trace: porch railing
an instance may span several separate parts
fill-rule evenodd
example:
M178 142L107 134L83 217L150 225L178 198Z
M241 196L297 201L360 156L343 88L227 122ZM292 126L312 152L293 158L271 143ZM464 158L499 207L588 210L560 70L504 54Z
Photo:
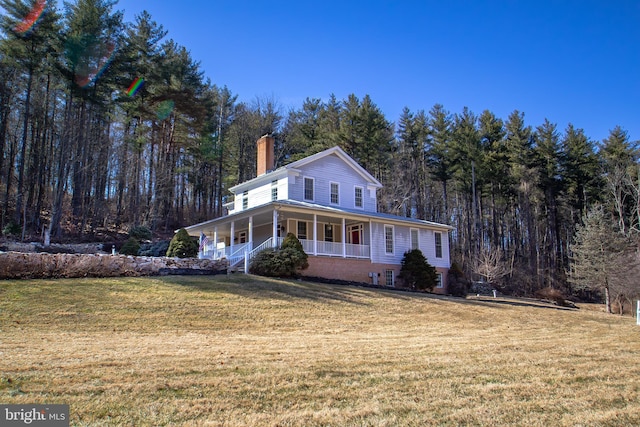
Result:
M322 256L329 256L342 257L343 255L349 258L370 258L370 245L345 244L338 242L333 242L317 241L317 250L314 251L314 241L306 239L299 239L305 252L310 255L316 254ZM234 245L232 254L230 247L220 248L216 248L212 245L208 245L205 252L202 257L214 259L219 259L224 258L228 259L231 266L238 265L245 257L245 252L249 253L249 260L262 250L273 247L273 238L269 238L254 249L251 242L242 244ZM281 246L284 239L283 237L277 237L277 247Z
M344 256L352 258L370 258L370 249L369 245L345 244L343 252L343 242L333 242L317 241L317 253L314 249L314 240L309 240L301 239L301 241L303 248L307 254L314 254L314 251L317 255L328 256Z

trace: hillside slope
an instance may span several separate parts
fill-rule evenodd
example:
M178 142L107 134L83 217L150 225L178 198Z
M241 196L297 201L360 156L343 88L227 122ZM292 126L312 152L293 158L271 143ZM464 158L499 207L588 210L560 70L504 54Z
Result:
M633 320L586 310L561 310L525 304L430 297L426 295L257 278L252 276L182 277L0 282L0 400L4 403L70 403L72 425L271 425L528 425L640 425L640 369L636 361L640 351L640 329Z

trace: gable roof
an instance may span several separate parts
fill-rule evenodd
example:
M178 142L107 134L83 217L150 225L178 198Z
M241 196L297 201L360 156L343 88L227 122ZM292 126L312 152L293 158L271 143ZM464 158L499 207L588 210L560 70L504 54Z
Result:
M284 175L289 171L299 171L299 168L316 161L331 155L335 155L342 160L356 172L366 180L368 184L376 188L383 188L382 184L360 165L342 149L337 146L333 147L291 163L290 163L275 170L239 184L230 188L231 192L236 193L243 190L261 183L271 181Z
M335 154L359 174L372 185L377 188L381 188L382 184L360 165L342 149L337 146L328 149L294 162L288 165L286 165L296 169L330 155Z

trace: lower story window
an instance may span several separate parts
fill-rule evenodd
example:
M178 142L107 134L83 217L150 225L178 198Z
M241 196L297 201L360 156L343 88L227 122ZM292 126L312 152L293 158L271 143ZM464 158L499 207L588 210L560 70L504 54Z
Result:
M324 241L328 242L332 242L334 241L333 236L333 226L330 224L325 224L324 227Z
M303 221L298 221L297 225L298 239L306 240L307 238L307 223Z
M442 273L437 273L436 278L436 288L443 288L443 278Z
M385 275L386 285L389 286L394 286L394 271L392 270L385 270Z

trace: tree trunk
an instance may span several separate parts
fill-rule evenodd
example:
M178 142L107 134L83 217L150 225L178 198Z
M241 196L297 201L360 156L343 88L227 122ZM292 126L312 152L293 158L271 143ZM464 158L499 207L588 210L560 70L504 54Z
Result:
M20 223L23 206L24 188L24 175L27 151L27 146L28 128L30 116L31 95L34 70L31 66L28 71L28 77L25 100L25 106L23 122L22 142L18 164L18 180L17 189L16 210L14 218L16 219L16 223ZM22 228L26 227L25 223Z

